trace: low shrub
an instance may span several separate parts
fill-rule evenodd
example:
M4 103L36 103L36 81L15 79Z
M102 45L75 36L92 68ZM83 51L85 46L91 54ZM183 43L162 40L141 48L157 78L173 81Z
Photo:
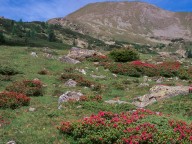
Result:
M164 62L160 64L155 65L153 64L147 63L137 60L138 61L133 61L129 63L116 63L102 62L100 65L114 73L122 75L126 75L134 77L147 76L151 77L155 76L172 77L177 76L181 78L182 79L190 79L192 76L192 68L187 70L186 70L182 68L180 63L176 61L177 62Z
M40 71L39 70L38 74L43 75L48 75L49 73L49 71L45 69L44 69Z
M94 62L105 62L109 61L109 58L106 56L101 56L95 55L86 59L89 61Z
M41 81L39 80L22 80L24 81L15 82L8 86L6 88L7 91L14 92L22 93L28 96L42 96L43 94L43 85Z
M30 102L30 98L25 95L20 93L10 92L4 92L0 93L0 108L10 108L14 109L21 106L28 106Z
M7 76L19 74L20 72L14 68L9 66L1 65L0 66L0 74L3 75L9 75Z
M101 111L97 114L93 114L89 117L85 117L84 119L73 122L62 122L61 126L58 128L61 133L71 136L74 140L81 144L88 143L94 144L103 143L112 143L125 144L154 143L192 143L192 126L182 121L175 120L171 120L169 117L165 116L160 113L153 112L149 110L141 109L137 109L136 111L128 112L123 112L119 114L114 113L110 112Z
M114 59L115 62L125 62L137 60L139 59L139 55L137 51L133 49L129 48L124 48L120 49L117 49L110 52L109 56L113 59Z
M102 100L102 96L98 95L94 96L81 96L79 101L90 101L101 102Z

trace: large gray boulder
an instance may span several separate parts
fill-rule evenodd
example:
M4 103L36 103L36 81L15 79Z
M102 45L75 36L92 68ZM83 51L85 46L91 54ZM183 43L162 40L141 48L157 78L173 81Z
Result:
M70 56L62 56L64 57L60 57L59 60L62 62L70 63L71 64L76 64L81 62L79 61L74 59L69 57Z
M143 108L144 107L157 101L159 101L163 99L172 97L180 95L186 95L190 92L188 92L189 88L188 86L167 86L161 85L157 85L153 87L152 87L149 92L150 93L143 96L138 97L134 99L133 103L135 106Z
M71 79L69 79L65 84L66 86L71 87L76 87L77 83L77 82Z
M82 95L83 97L83 94L79 92L71 91L67 91L67 92L63 94L59 97L58 103L60 106L61 103L69 101L71 99L78 101L79 100Z
M75 47L72 47L68 55L67 56L74 59L82 59L90 57L94 55L99 55L97 56L101 55L99 56L105 56L101 53L97 52L93 50L84 49Z

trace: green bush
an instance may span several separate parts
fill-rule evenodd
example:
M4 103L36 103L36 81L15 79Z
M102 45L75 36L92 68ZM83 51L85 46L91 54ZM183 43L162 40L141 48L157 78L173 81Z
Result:
M0 74L3 75L15 75L21 73L19 71L12 67L3 65L0 65Z
M114 59L114 61L119 62L125 62L137 60L139 59L139 55L137 51L133 49L127 48L123 48L125 49L117 49L110 52L110 54L109 54L112 59Z

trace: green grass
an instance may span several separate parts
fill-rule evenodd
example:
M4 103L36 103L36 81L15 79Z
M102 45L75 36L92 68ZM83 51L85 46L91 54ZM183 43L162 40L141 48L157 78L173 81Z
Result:
M11 76L10 80L6 81L0 80L0 89L1 91L5 90L5 87L14 81L25 79L32 79L37 78L41 80L45 86L45 95L41 97L31 97L31 101L30 106L18 108L14 110L8 109L0 109L0 115L11 124L0 126L0 144L3 144L11 140L15 141L19 144L23 144L27 143L32 144L56 144L71 143L70 138L64 136L58 132L57 127L63 121L68 121L77 120L93 113L96 113L102 110L105 111L120 112L135 109L135 107L129 104L125 105L110 105L103 102L87 102L67 103L63 104L62 110L58 110L58 98L59 94L72 90L80 91L86 95L102 95L104 100L108 100L116 98L129 102L131 102L134 97L148 93L149 88L154 85L154 81L149 83L150 87L142 88L138 87L139 84L143 82L143 78L134 78L126 76L122 76L118 75L116 79L110 71L106 71L103 67L98 67L98 72L92 62L85 61L80 64L73 65L62 63L56 59L47 59L43 54L42 48L20 47L0 46L0 64L14 67L23 73ZM191 96L186 96L184 97L177 97L154 104L148 107L150 109L167 113L171 113L180 118L184 115L186 120L191 121L191 116L190 109L192 102ZM82 87L69 88L64 85L64 81L59 80L61 73L65 72L64 69L70 67L79 68L84 68L88 75L83 75L75 70L75 72L90 80L103 85L101 92L93 91L89 88L86 89ZM61 55L68 53L68 50L62 50L54 49L55 56L58 57ZM49 75L39 75L38 72L45 68L49 71ZM91 74L107 76L103 79L95 79L90 76ZM37 52L38 56L37 59L29 55L33 51ZM34 112L28 112L29 107L37 108ZM76 107L81 106L81 109ZM147 57L147 55L142 57Z

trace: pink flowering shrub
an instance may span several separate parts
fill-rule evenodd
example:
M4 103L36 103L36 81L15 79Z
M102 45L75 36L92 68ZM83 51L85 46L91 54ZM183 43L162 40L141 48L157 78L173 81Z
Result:
M164 62L160 64L152 64L140 61L141 60L136 60L138 61L134 61L127 63L113 63L105 62L101 63L101 66L104 66L104 68L108 69L112 72L118 74L131 76L135 77L139 77L144 75L152 77L155 76L172 77L177 76L181 78L182 79L188 79L192 77L192 68L190 68L187 70L183 68L182 68L180 63L176 61L177 62Z
M10 85L6 87L6 90L12 92L22 93L28 96L42 96L43 94L43 85L41 81L39 80L22 80L24 81L15 82Z
M107 143L116 144L139 144L144 143L148 144L159 143L192 143L192 125L186 123L182 121L170 120L170 117L163 115L163 114L150 111L150 110L139 109L135 111L117 114L110 112L106 112L102 111L97 114L94 114L89 117L85 117L84 119L74 122L63 122L59 128L58 128L60 132L68 135L72 137L77 143L84 144L88 143L97 144L103 144Z
M12 92L4 92L0 93L0 108L10 108L14 109L21 106L25 106L29 105L30 99L30 98L23 94Z

